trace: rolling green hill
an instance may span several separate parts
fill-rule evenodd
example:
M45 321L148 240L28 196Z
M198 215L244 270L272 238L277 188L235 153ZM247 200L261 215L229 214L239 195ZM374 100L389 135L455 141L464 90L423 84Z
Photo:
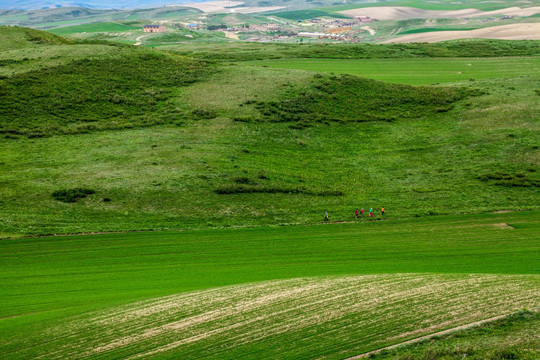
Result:
M0 338L0 357L12 359L45 358L134 358L231 359L248 358L341 359L489 320L488 324L372 355L394 359L503 358L534 359L538 352L539 267L540 259L538 191L540 183L538 42L460 41L435 44L324 46L249 44L185 44L151 49L98 41L71 40L36 30L0 26L0 33L6 40L0 53ZM374 209L374 217L354 218L354 208ZM331 221L322 222L326 210Z
M1 236L151 229L173 229L319 222L326 210L334 221L351 220L354 208L386 207L388 220L440 214L473 213L506 209L536 209L538 183L538 87L534 67L513 66L524 59L475 59L466 81L439 86L416 87L390 84L351 76L329 76L322 60L318 72L269 68L260 63L230 62L236 55L243 60L251 47L225 48L232 55L226 63L214 62L208 48L188 54L183 46L183 56L134 47L85 42L67 44L62 38L37 32L55 41L53 45L28 40L26 30L14 28L18 44L8 51L2 67L0 110L2 137L0 173L1 189ZM449 55L469 44L485 50L485 56L496 49L536 52L537 42L451 42L423 49L422 57L434 50ZM425 85L445 80L441 59L423 59L419 67L403 66L411 78L421 74ZM349 47L299 47L295 57L304 54L333 58ZM361 56L397 56L398 46L353 47ZM276 50L291 53L297 48L253 45L256 55L273 58ZM53 196L55 192L76 193L80 187L93 193L66 204ZM385 80L402 82L398 60ZM411 57L422 45L400 48ZM473 82L476 72L489 64L489 71ZM515 68L510 77L504 74L508 67ZM377 69L384 69L385 60L381 59Z

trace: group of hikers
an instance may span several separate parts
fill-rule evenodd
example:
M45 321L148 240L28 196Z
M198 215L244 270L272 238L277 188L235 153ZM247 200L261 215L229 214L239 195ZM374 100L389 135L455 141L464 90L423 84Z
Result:
M364 216L365 211L363 207L359 212L358 208L356 208L355 211L355 218L359 218L359 217L363 218ZM368 216L369 218L373 218L374 217L373 208L370 208L368 212ZM325 211L324 220L325 221L329 221L328 212L329 211ZM381 211L381 215L384 216L385 214L385 209L383 206L380 211Z

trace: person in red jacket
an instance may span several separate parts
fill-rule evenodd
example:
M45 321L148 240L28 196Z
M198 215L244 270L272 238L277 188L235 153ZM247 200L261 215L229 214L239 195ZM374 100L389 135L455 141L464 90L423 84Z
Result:
M362 219L364 216L364 208L362 208L360 212Z
M358 217L359 213L358 209L355 209L355 217L358 218L359 216Z

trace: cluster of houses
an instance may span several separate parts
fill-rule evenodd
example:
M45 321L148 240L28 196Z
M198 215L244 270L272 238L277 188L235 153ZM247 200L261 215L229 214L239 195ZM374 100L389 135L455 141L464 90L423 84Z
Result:
M165 33L166 31L166 27L162 24L158 25L144 25L143 28L143 32L148 33Z
M261 41L286 40L294 37L305 38L310 38L327 39L343 41L355 41L354 35L359 32L352 30L354 26L373 22L375 20L367 16L356 16L352 19L315 18L298 22L297 25L291 24L270 23L262 24L247 24L225 27L225 25L217 26L208 26L198 23L175 23L170 25L176 28L183 28L193 30L200 30L205 29L219 31L224 31L247 34L250 33L258 33L247 41ZM166 32L166 27L162 24L157 25L144 25L142 30L146 33L162 33ZM311 27L312 32L302 31L301 27Z

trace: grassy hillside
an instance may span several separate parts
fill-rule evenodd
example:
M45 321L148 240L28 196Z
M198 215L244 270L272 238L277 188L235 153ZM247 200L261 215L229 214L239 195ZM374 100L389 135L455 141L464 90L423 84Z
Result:
M76 33L80 33L111 32L123 32L137 30L142 30L142 25L137 24L135 25L131 24L127 24L115 22L98 22L94 23L81 25L62 27L50 30L50 32L59 35L64 36Z
M304 70L338 74L348 74L365 77L387 82L416 85L429 85L435 83L443 83L464 82L483 79L523 76L540 71L540 57L535 57L477 58L411 58L389 59L350 59L346 60L332 59L293 59L265 60L250 62L249 65L286 69Z
M0 356L12 359L46 358L315 358L341 359L474 322L539 307L539 224L540 150L538 141L540 81L536 69L539 42L465 41L431 45L345 46L212 45L170 46L164 51L99 42L71 41L34 30L0 28L12 36L0 55L0 269ZM445 344L429 342L404 353L384 353L402 359L444 357L452 354L478 356L534 356L538 347L537 319L532 316L495 330L452 337ZM447 75L464 61L472 67L465 80ZM378 73L387 68L386 83L353 75L362 71ZM283 57L292 65L298 59L299 69L273 67L272 59ZM374 209L374 218L354 218L354 208ZM28 237L32 235L101 232L97 235ZM327 60L352 57L350 70ZM302 69L304 59L317 59L316 68ZM429 84L448 82L443 85L416 86L395 83L402 82ZM492 54L529 57L487 59ZM324 212L328 210L331 224L321 224ZM357 58L371 58L371 70ZM438 58L475 55L483 58Z
M57 45L66 44L70 42L63 38L54 35L50 33L28 28L11 27L5 26L0 26L0 37L2 40L0 43L0 50L7 50L25 48L32 44L36 45L38 44Z
M423 341L418 344L403 346L395 350L385 351L380 354L369 356L373 359L418 359L441 358L454 358L465 357L471 359L517 359L530 360L537 359L540 355L538 345L535 340L540 332L540 316L539 312L521 311L508 317L488 324L457 332L441 337L437 337L429 341Z
M423 44L411 43L382 45L378 44L306 44L302 45L288 44L278 44L270 43L266 44L236 43L225 44L218 47L209 44L177 45L164 46L162 49L182 55L223 62L232 61L243 61L273 59L311 58L326 59L345 59L418 58L492 57L535 56L540 55L540 41L473 40L456 40L447 42Z
M237 358L263 352L290 358L311 358L316 354L336 358L351 356L441 330L538 305L538 212L514 212L465 217L439 217L403 221L244 229L231 229L157 233L140 233L11 240L0 242L1 287L0 352L14 359L47 355L53 358L78 357L126 357L137 354L200 358Z
M500 9L510 7L523 7L538 6L540 2L537 0L530 1L526 3L519 0L507 0L503 2L499 2L480 0L467 0L458 2L451 0L438 0L437 2L420 0L386 0L383 5L380 3L368 3L370 2L342 5L337 5L323 8L326 10L339 11L357 8L377 6L395 6L412 7L430 10L457 10L471 8L487 11Z
M177 123L183 121L182 113L171 104L167 102L172 92L181 87L194 82L208 73L207 66L202 62L178 59L160 54L133 50L125 57L102 60L79 60L62 66L29 72L8 78L0 84L0 133L13 135L22 134L33 137L49 136L53 134L86 132L95 130L127 128L167 123Z
M538 81L534 71L535 58L526 59L532 66L519 65L524 59L452 59L449 64L471 60L472 75L479 64L489 69L476 80L450 84L446 86L414 87L382 83L350 76L333 76L304 71L247 66L241 63L222 65L130 47L97 44L47 45L28 42L25 48L8 50L10 58L22 60L3 66L7 78L0 81L3 138L0 163L1 236L149 229L173 229L319 222L328 210L332 221L351 221L354 208L386 207L388 220L440 214L473 213L506 209L536 209L539 180L538 155ZM417 67L394 60L384 79L394 83L410 79L422 78L424 85L447 80L447 69L441 66L441 59L422 59ZM76 193L80 187L93 193L68 204L52 195L57 192ZM381 70L389 60L371 60ZM305 51L317 52L316 48L299 46ZM331 71L321 60L320 70Z

